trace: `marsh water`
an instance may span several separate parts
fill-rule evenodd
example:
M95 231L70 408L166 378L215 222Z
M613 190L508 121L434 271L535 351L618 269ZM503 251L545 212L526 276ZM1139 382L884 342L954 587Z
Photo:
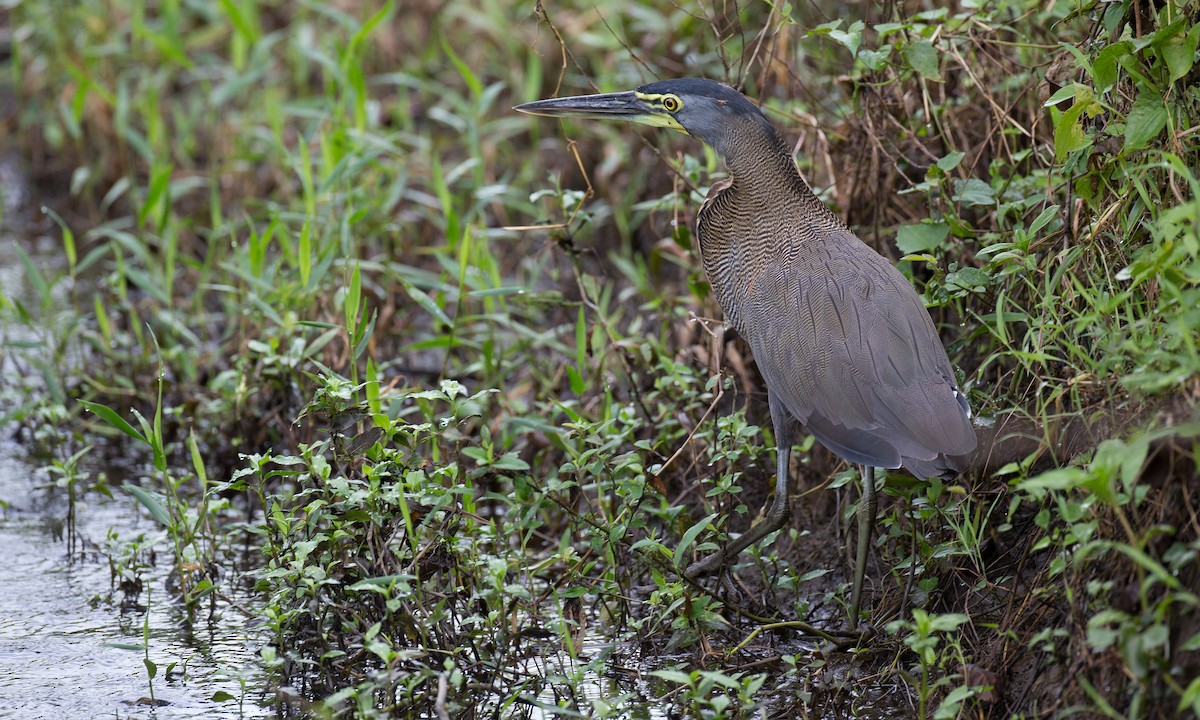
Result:
M66 510L54 492L39 487L40 472L23 458L21 450L10 441L0 442L0 499L6 506L0 513L0 643L0 715L11 719L108 717L209 718L253 717L264 714L250 695L242 705L242 679L251 693L263 687L245 619L226 608L211 621L198 621L189 628L185 616L165 588L165 570L145 574L150 593L142 593L143 606L123 609L107 601L113 589L108 560L97 549L111 532L156 537L159 532L127 497L89 501L77 509L80 519L77 531L84 550L69 557L59 521ZM152 709L146 656L160 668L154 683L154 699L165 704ZM221 691L235 699L218 702L211 699ZM169 675L164 673L170 663L177 663ZM140 648L148 635L148 651Z
M224 600L210 613L207 605L192 621L167 587L170 551L160 527L117 482L108 495L91 491L76 502L75 546L71 550L64 523L69 507L68 493L44 467L49 462L29 457L27 447L14 439L15 423L0 426L0 717L15 720L75 718L233 718L267 716L258 696L268 684L255 658L262 640L250 618ZM62 266L61 252L30 208L30 198L12 161L0 160L0 285L6 295L36 309L39 305L18 248L47 274ZM38 334L24 327L0 326L0 388L30 387L14 373L31 374L28 356L15 351L19 347L32 352L39 342ZM111 565L128 541L140 543L140 593L123 593ZM11 414L21 400L8 394L0 416ZM152 694L147 659L157 668ZM95 477L109 469L92 466L83 470ZM22 433L35 432L34 422L27 418Z
M78 490L73 533L65 524L70 511L69 489L46 467L64 453L35 458L27 441L51 420L27 418L0 425L0 717L15 720L74 718L234 718L274 716L276 705L272 682L259 662L259 651L267 639L252 614L253 598L241 596L238 582L220 582L221 601L190 616L169 585L172 551L163 529L122 485L120 478L138 474L131 458L118 459L110 468L89 454L80 464L80 489L108 475L108 493ZM52 356L39 350L42 338L38 329L68 317L70 278L53 285L53 302L39 310L38 284L30 279L26 259L49 277L62 270L62 248L23 182L15 163L0 156L0 290L40 314L31 325L0 324L0 419L21 407L20 392L47 392L30 358ZM650 671L673 666L670 657L641 658L631 647L614 646L610 639L597 635L585 638L580 659L572 659L559 649L530 659L522 672L551 680L523 712L536 720L558 716L557 703L623 708L624 717L648 720L672 717L671 704L654 699L673 694ZM767 698L754 717L779 716L775 706L793 707L797 697ZM873 705L861 695L856 701L860 711ZM140 582L134 589L121 584L132 575Z

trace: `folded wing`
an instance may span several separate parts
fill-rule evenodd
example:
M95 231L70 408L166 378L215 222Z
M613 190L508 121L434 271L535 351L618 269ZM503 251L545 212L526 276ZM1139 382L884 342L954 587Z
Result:
M807 252L802 261L778 262L767 268L751 286L745 324L755 329L748 338L768 388L823 445L849 462L889 468L904 466L918 476L929 477L956 469L953 456L969 454L976 442L966 401L955 385L949 361L927 311L914 289L890 263L858 241L831 246L830 252Z

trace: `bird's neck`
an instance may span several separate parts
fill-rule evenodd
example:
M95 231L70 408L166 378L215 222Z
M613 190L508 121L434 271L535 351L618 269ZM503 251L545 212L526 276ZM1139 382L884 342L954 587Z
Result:
M736 192L748 201L760 205L763 212L769 212L778 217L782 207L791 204L799 206L811 226L839 230L846 228L837 216L822 203L802 177L788 147L773 129L768 132L745 137L723 153Z
M777 210L784 205L797 202L809 207L819 215L829 212L802 178L791 155L781 145L772 152L759 154L747 153L726 159L727 165L737 191L745 197L758 199L766 206Z
M761 177L766 181L780 179L779 173L795 172L795 166L791 161L789 149L772 125L760 115L745 118L729 131L702 138L724 159L732 174L744 177Z
M777 194L780 188L787 187L796 181L803 182L792 158L781 143L777 145L772 143L773 147L764 148L765 152L742 152L726 157L726 165L740 187L746 190L762 190Z

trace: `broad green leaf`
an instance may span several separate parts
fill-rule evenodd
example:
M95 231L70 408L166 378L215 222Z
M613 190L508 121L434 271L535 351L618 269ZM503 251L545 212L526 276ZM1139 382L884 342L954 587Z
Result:
M1085 147L1089 144L1090 139L1085 132L1080 121L1083 110L1081 105L1077 104L1069 109L1059 114L1055 121L1054 143L1056 160L1062 162L1070 153Z
M455 66L461 76L468 86L473 97L479 98L483 91L483 85L476 74L472 71L468 63L461 59L444 35L440 38L443 51Z
M311 219L306 219L302 227L297 247L297 257L301 283L304 287L308 287L312 268L311 245Z
M974 695L975 690L968 686L959 686L950 692L940 703L934 714L934 720L953 720L961 716L961 707L962 703Z
M1200 25L1193 26L1188 33L1187 21L1180 19L1156 33L1153 45L1168 69L1171 83L1178 80L1188 73L1192 68L1197 47L1197 40L1200 36Z
M353 356L355 360L361 357L367 348L373 335L377 318L377 311L372 310L369 320L363 315L356 333L358 340L354 348L354 352Z
M231 0L220 0L220 5L236 31L248 45L254 45L261 36L261 31L258 26L257 19L252 13L243 12L243 8Z
M525 461L518 457L515 452L509 452L494 461L491 466L495 469L500 470L519 471L527 471L531 468Z
M1200 632L1194 634L1181 645L1179 646L1178 651L1181 652L1191 652L1200 651Z
M649 675L656 677L665 681L688 687L692 682L691 676L683 672L675 670L654 670L649 672Z
M881 38L904 29L911 26L906 23L881 23L874 26L875 31Z
M526 587L513 583L504 586L504 592L509 595L521 599L528 600L532 599L532 595Z
M972 267L966 267L946 275L945 284L951 287L957 287L974 292L981 292L985 290L991 281L991 277L986 271Z
M938 67L938 52L928 40L919 40L908 45L904 50L904 58L912 68L923 77L930 80L940 80L941 76Z
M1174 590L1181 587L1180 581L1176 578L1162 565L1144 551L1124 543L1113 542L1107 544L1129 557L1133 561L1152 574L1167 587Z
M897 247L906 255L922 253L935 249L949 235L949 227L946 223L937 222L933 223L920 223L901 226L897 231L896 240Z
M878 71L886 67L893 48L893 44L886 44L876 50L870 49L860 49L857 58L865 68L871 71Z
M76 273L77 257L77 253L74 233L59 214L47 206L43 206L42 211L50 217L59 227L61 232L64 249L68 262L68 266L72 274Z
M1093 80L1094 88L1097 93L1103 93L1113 86L1118 78L1119 61L1130 54L1133 45L1127 41L1122 41L1105 47L1097 56L1093 62L1094 75Z
M406 280L402 280L401 283L407 293L412 300L444 327L449 328L454 327L454 324L449 317L436 301L422 290L414 286Z
M194 470L199 481L202 487L207 487L208 481L205 464L196 439L194 429L189 432L187 444Z
M377 416L381 415L380 385L378 378L378 371L373 359L368 357L364 379L365 379L364 389L367 400L368 408L372 415ZM387 422L380 423L381 418L377 417L376 424L383 429L387 430ZM386 420L386 415L382 419Z
M1023 480L1017 483L1017 489L1030 493L1034 498L1042 498L1048 490L1065 490L1077 487L1086 479L1086 473L1082 468L1074 467L1064 467L1051 470L1034 477Z
M343 296L344 316L347 330L352 332L358 323L359 308L361 301L361 284L360 265L356 260L354 264L350 279L350 283Z
M1087 474L1086 479L1080 484L1081 488L1091 492L1105 504L1113 507L1118 504L1114 481L1115 475L1110 468L1094 468Z
M1126 118L1125 149L1129 151L1143 148L1163 130L1167 122L1167 111L1161 94L1146 87L1141 87L1136 101Z
M173 171L173 165L165 164L153 169L149 183L146 197L138 214L138 225L144 225L152 212L158 212L156 219L158 230L165 225L166 216L170 205L170 183Z
M1127 450L1120 459L1120 478L1125 492L1131 491L1141 474L1143 466L1149 451L1149 439L1143 436L1136 439L1126 445Z
M1095 651L1103 651L1116 643L1119 638L1119 631L1111 627L1114 625L1119 626L1129 621L1128 615L1119 611L1112 609L1100 611L1089 619L1086 634L1088 643Z
M945 614L934 615L930 617L930 627L933 631L942 632L951 632L955 630L960 626L970 621L969 615L957 613L947 613Z
M948 173L960 164L966 153L959 151L953 151L941 158L936 163L937 167Z
M807 34L809 36L827 35L834 30L840 28L843 22L843 19L837 19L817 25L809 30Z
M395 7L395 0L387 0L389 1L367 20L358 30L351 39L348 49L342 60L346 61L358 57L358 51L377 26L392 13Z
M484 298L518 295L526 294L526 289L522 286L504 286L501 287L473 290L467 293L468 297L475 298Z
M996 204L995 190L987 183L976 178L970 178L958 184L955 200L960 203L967 206L987 206Z
M855 21L845 32L838 29L831 29L829 34L830 38L841 44L849 50L852 56L857 54L861 40L861 36L864 25L862 21Z

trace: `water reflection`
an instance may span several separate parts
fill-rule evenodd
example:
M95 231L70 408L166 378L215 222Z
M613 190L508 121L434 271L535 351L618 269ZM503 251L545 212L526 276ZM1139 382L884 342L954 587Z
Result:
M45 487L51 479L11 440L12 425L0 429L0 611L0 715L16 720L48 718L214 718L263 717L272 713L255 703L267 682L255 661L257 640L247 618L229 606L218 605L210 621L206 605L192 627L165 590L166 566L143 569L144 588L136 601L150 608L123 614L117 606L123 594L114 590L110 565L99 544L141 537L147 545L157 544L160 554L171 555L158 526L140 512L133 499L118 489L115 500L92 493L76 505L79 546L72 556L61 533L67 505L60 489ZM33 294L17 250L17 242L48 276L60 262L60 251L49 237L16 237L16 228L32 228L29 196L11 160L0 159L0 287L6 298L28 303ZM7 386L10 404L14 388L37 392L28 375L28 362L13 349L22 346L36 353L37 333L27 327L0 325L0 386ZM159 667L153 694L168 704L153 709L146 703L151 692L142 641L148 621L149 659ZM17 408L0 408L0 417ZM251 695L243 698L243 680Z
M137 704L149 691L148 678L141 646L145 614L139 613L122 619L117 609L104 601L111 588L109 565L95 552L85 552L86 559L69 562L64 541L53 539L53 506L42 506L33 479L38 473L23 462L16 447L7 442L0 444L0 499L8 505L0 514L0 549L6 561L0 564L0 691L7 718L148 717L152 709ZM210 698L220 690L236 698L243 694L239 678L246 679L251 692L265 684L255 664L244 620L229 608L218 608L217 619L186 633L184 619L162 589L166 574L159 569L148 573L150 658L161 670L155 682L155 697L171 703L152 713L159 718L188 717L232 718L267 715L248 697L242 716L237 701L213 702ZM112 527L122 534L154 536L158 531L118 494L118 500L80 507L79 534L85 539L105 536ZM163 673L172 661L177 665L168 677Z

